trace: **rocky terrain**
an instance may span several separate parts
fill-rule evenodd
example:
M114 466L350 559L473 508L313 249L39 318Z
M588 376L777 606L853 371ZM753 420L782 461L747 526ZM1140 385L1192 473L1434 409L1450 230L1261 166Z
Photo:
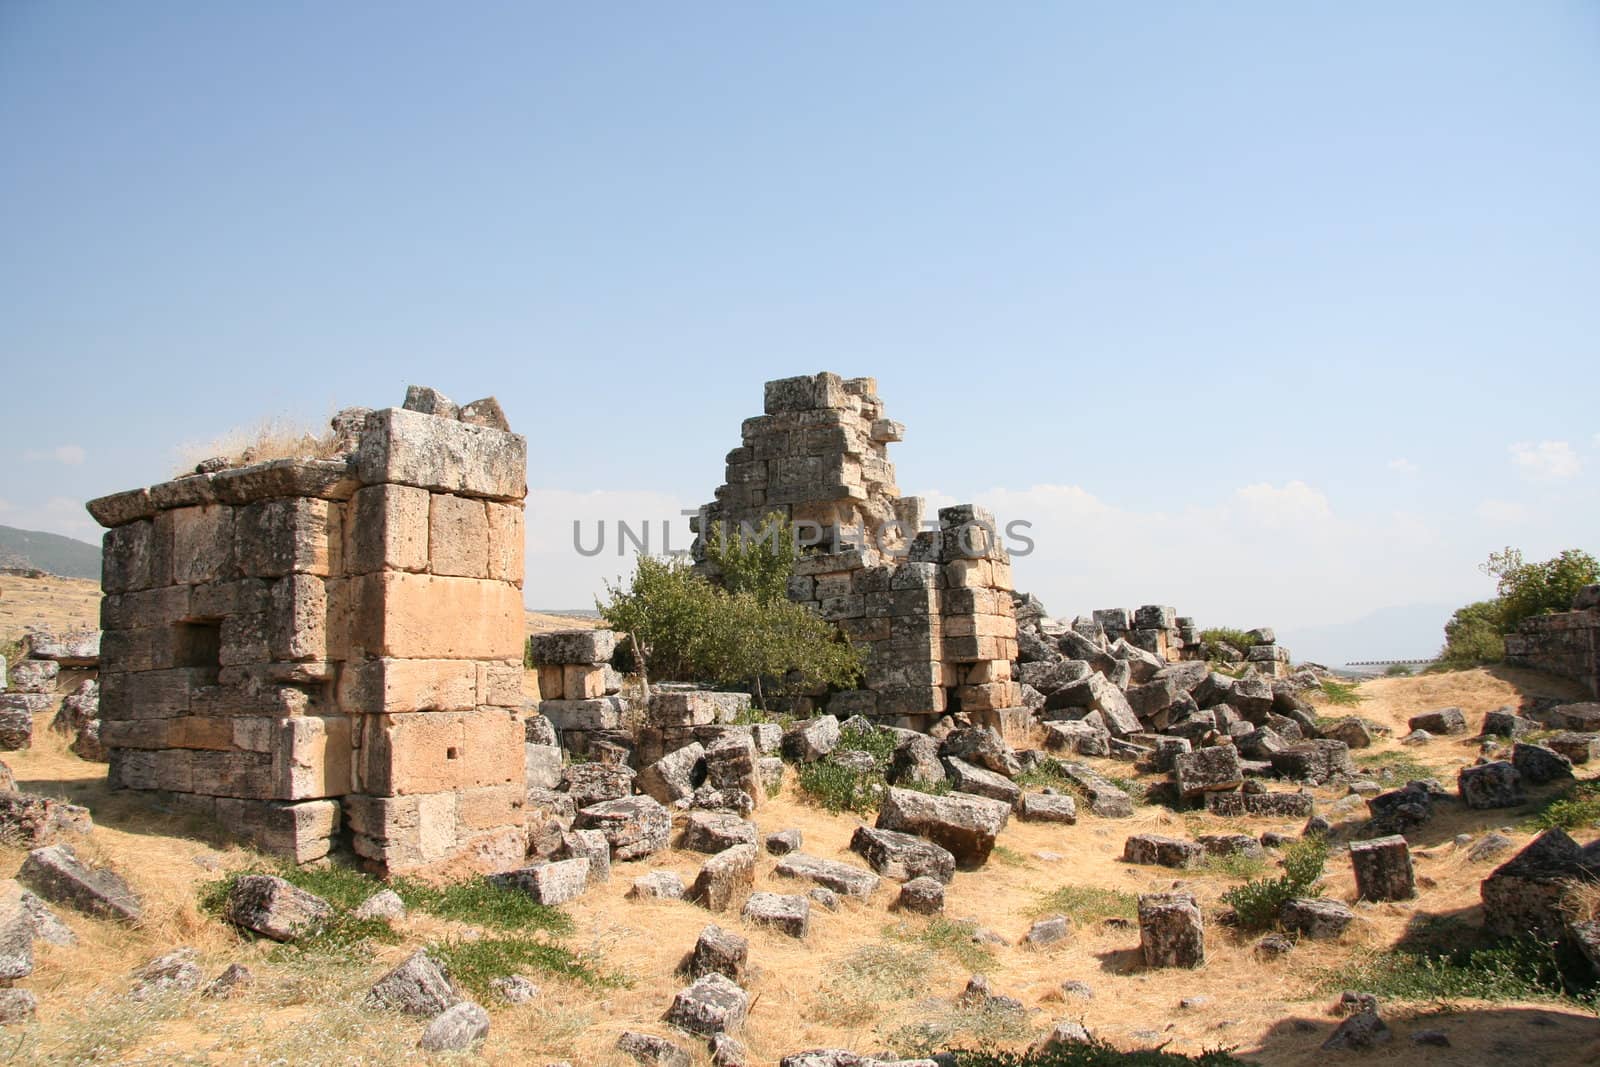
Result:
M1194 1054L1225 1047L1245 1061L1292 1065L1338 1059L1439 1064L1597 1062L1600 1033L1592 1002L1513 961L1417 963L1475 943L1483 928L1533 923L1540 880L1503 881L1500 897L1481 884L1534 840L1553 800L1575 788L1558 766L1548 782L1535 770L1500 807L1478 808L1479 787L1459 772L1512 745L1483 729L1521 729L1501 708L1544 717L1582 697L1570 683L1529 671L1481 670L1365 682L1356 692L1304 690L1313 720L1326 733L1351 714L1363 721L1348 769L1306 789L1333 846L1310 907L1257 931L1230 926L1224 892L1274 876L1308 826L1304 814L1223 813L1164 797L1176 778L1147 757L1062 756L1128 794L1127 815L1046 763L1012 776L1024 794L983 864L963 863L901 888L917 858L863 848L859 828L881 821L871 814L829 813L791 762L778 789L741 819L676 810L669 843L637 859L607 859L610 877L560 888L554 862L532 893L567 899L556 908L506 907L501 896L456 900L419 884L397 883L403 900L371 903L372 919L348 915L382 886L339 868L301 871L295 879L331 904L240 898L242 872L286 872L204 821L109 790L102 765L79 758L41 712L28 747L4 754L20 793L56 801L45 817L12 804L0 865L21 879L0 896L14 948L5 996L8 1059L25 1063L425 1063L438 1047L488 1034L456 1061L594 1064L712 1063L707 1033L727 1024L751 1063L776 1063L805 1048L909 1057L945 1048L1026 1048L1051 1036ZM1155 966L1141 939L1139 896L1192 896L1204 943L1198 966ZM1348 842L1401 831L1409 845L1416 896L1378 903L1361 900ZM412 1016L371 990L421 948L446 964L454 984ZM51 860L30 847L68 845L81 865L126 879L98 913L42 871ZM715 869L729 866L728 834L753 836L747 884L736 874L725 910L649 895L675 883L720 895ZM288 914L332 930L283 943L257 933ZM55 581L33 586L59 626L74 621ZM779 901L805 901L806 923L760 921ZM1370 1050L1323 1051L1348 1015L1339 1045L1378 1030ZM1533 739L1576 753L1570 738L1530 719ZM1375 1017L1340 1002L1344 991L1377 996ZM591 788L577 763L561 773L560 792ZM1429 778L1438 785L1408 808L1404 784ZM1597 839L1592 815L1571 830L1577 846ZM1402 743L1419 715L1429 717L1433 736ZM701 977L691 998L692 971L734 973L738 985ZM646 1037L668 1041L688 1058L653 1052ZM20 609L19 579L6 579L6 604ZM441 1012L458 995L482 1005ZM1183 938L1155 940L1182 957ZM1592 762L1566 772L1593 779Z

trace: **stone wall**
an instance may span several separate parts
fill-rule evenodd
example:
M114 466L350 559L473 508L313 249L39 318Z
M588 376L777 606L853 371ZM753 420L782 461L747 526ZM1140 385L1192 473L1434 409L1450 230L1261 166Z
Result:
M714 577L702 540L717 526L729 537L753 534L769 514L794 523L804 550L793 572L788 595L840 625L867 656L864 689L831 696L826 709L838 715L862 714L908 728L927 728L940 714L960 710L990 719L1021 704L1021 692L1009 669L1017 648L1010 562L991 514L969 505L942 509L936 523L925 522L923 500L899 495L886 446L903 438L904 426L887 419L873 379L824 374L766 382L764 415L744 421L741 445L726 456L726 480L697 519L696 559ZM811 711L822 697L801 701L796 711Z
M1600 584L1584 588L1574 600L1571 611L1525 619L1516 632L1505 637L1507 661L1514 665L1540 670L1578 681L1600 699Z
M513 866L523 858L522 672L525 440L510 432L492 399L459 409L431 390L412 388L404 408L346 411L335 419L340 451L326 460L280 460L231 469L209 461L194 475L92 501L88 510L109 530L104 538L101 667L101 734L113 787L156 791L302 863L326 854L341 834L374 869L392 873L460 860L488 870Z

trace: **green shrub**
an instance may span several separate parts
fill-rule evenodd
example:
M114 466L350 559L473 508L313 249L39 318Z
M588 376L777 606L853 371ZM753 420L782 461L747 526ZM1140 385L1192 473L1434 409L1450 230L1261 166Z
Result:
M1512 632L1522 620L1539 615L1568 611L1575 596L1583 587L1600 581L1600 562L1587 552L1575 549L1564 550L1557 556L1539 563L1526 563L1519 550L1508 547L1499 553L1493 553L1480 569L1497 580L1502 632Z
M865 815L875 812L888 786L881 771L859 770L834 762L829 756L820 760L798 765L796 772L797 784L802 797L821 806L833 814L848 812Z
M391 887L401 896L408 908L425 911L444 919L494 928L527 932L541 929L557 935L569 933L573 925L570 916L556 908L536 903L524 892L498 886L481 876L437 886L414 879L400 878L394 880Z
M1501 603L1497 600L1477 602L1456 610L1444 627L1446 640L1435 665L1448 669L1464 669L1481 665L1501 662L1504 658L1505 650L1502 634L1503 614Z
M1359 682L1342 682L1329 678L1320 680L1319 687L1327 704L1337 706L1357 706L1366 698L1358 692Z
M1319 835L1313 835L1294 842L1285 849L1283 859L1284 874L1276 878L1255 880L1229 890L1221 896L1221 901L1233 908L1240 928L1247 930L1262 930L1276 925L1282 905L1288 900L1306 895L1313 890L1321 878L1328 853L1327 842Z
M1600 779L1589 779L1576 783L1549 801L1535 817L1534 821L1538 829L1560 828L1570 830L1600 828Z
M1202 630L1199 635L1204 656L1208 661L1221 660L1220 645L1227 644L1241 653L1246 653L1255 643L1249 636L1247 631L1229 627L1215 627Z
M786 576L794 560L792 538L777 537L738 549L728 548L723 558L734 568L723 576L727 586L716 585L681 560L638 556L634 575L626 586L607 583L607 600L596 604L610 628L631 634L639 643L650 679L689 681L750 688L760 706L766 691L789 693L832 687L852 688L862 672L862 656L839 629L804 607L775 594L771 575L781 568Z
M871 756L881 771L887 771L899 739L893 731L881 726L864 726L855 722L842 729L836 746L838 750L862 752Z
M1025 1052L1013 1052L985 1049L980 1051L956 1050L952 1053L956 1067L1244 1067L1246 1061L1237 1059L1226 1049L1209 1050L1193 1056L1157 1049L1124 1052L1098 1038L1085 1043L1073 1043Z
M1402 663L1395 663L1387 667L1384 673L1386 677L1410 677L1414 675L1414 669L1410 664Z

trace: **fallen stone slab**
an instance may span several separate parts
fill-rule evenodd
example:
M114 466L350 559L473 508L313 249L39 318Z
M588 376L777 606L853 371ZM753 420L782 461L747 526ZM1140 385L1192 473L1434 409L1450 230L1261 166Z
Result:
M1151 834L1137 834L1126 839L1123 860L1130 863L1161 866L1182 869L1198 866L1205 858L1205 848L1197 842Z
M1198 967L1205 961L1204 930L1202 914L1193 896L1181 893L1140 895L1138 903L1141 950L1148 967Z
M1463 802L1470 808L1478 810L1519 806L1525 799L1521 783L1521 774L1510 761L1494 761L1488 763L1462 768L1457 775L1458 791Z
M1413 730L1423 730L1435 736L1465 734L1469 729L1462 709L1455 707L1447 707L1412 716L1408 721L1408 729Z
M1233 790L1243 785L1244 776L1238 751L1230 743L1202 748L1174 756L1173 767L1180 795L1186 798L1199 796L1207 792Z
M264 875L242 875L234 881L226 897L224 917L236 926L279 942L292 942L319 932L334 916L334 909L328 902L276 876Z
M801 853L793 853L780 859L773 872L779 876L809 881L843 895L863 899L869 898L876 889L880 880L876 874L858 867Z
M789 829L768 834L764 842L766 850L770 855L779 856L786 855L800 850L803 845L803 833L798 829Z
M551 906L562 904L581 896L588 887L591 866L588 858L574 858L530 866L490 876L489 881L502 888L524 893L536 903Z
M947 884L954 876L955 858L949 851L929 840L910 834L864 826L854 831L849 848L864 859L869 866L880 875L903 883L921 877L930 877Z
M136 973L134 986L129 991L130 998L141 1002L171 993L189 992L199 988L204 979L204 973L196 962L197 954L193 948L183 947L154 958Z
M1061 794L1027 793L1022 798L1018 811L1023 820L1031 822L1051 822L1071 825L1077 823L1077 807L1075 799L1071 795Z
M638 773L637 783L640 790L666 806L692 796L695 789L705 781L705 749L699 742L693 742L667 754Z
M641 859L668 847L671 831L671 814L658 801L646 796L634 796L606 801L578 810L574 826L578 829L597 829L604 833L611 848L613 860L624 861Z
M955 757L947 757L942 760L947 779L951 782L955 791L988 798L1013 806L1021 799L1022 789L1004 776L983 768L977 767Z
M70 906L91 915L113 919L135 925L142 921L142 903L125 880L109 868L92 868L83 863L69 845L53 845L29 851L16 879L46 901Z
M831 715L826 715L797 724L790 728L783 736L780 749L785 757L796 762L816 762L831 753L839 742L840 730L839 720Z
M1070 922L1065 915L1055 915L1036 921L1031 927L1023 939L1024 944L1033 948L1041 948L1065 940L1070 936L1071 926Z
M397 1011L411 1015L433 1017L463 1000L437 964L425 951L419 949L378 980L371 988L364 1002L365 1006L372 1009Z
M426 1052L463 1052L486 1039L490 1029L490 1017L483 1007L473 1002L464 1000L441 1012L428 1023L419 1040L419 1046Z
M809 925L810 902L806 896L795 894L779 894L761 891L752 893L745 903L742 914L745 919L757 925L771 926L794 938L803 938L808 931Z
M1345 904L1337 900L1296 898L1285 902L1280 911L1279 920L1285 928L1310 939L1330 939L1339 937L1355 918L1354 912Z
M755 844L758 836L757 827L752 823L728 812L692 811L688 816L679 844L682 849L709 854L714 854L739 844Z
M1512 858L1497 868L1480 885L1485 928L1499 936L1529 936L1548 941L1560 937L1566 924L1565 897L1571 883L1600 879L1600 856L1589 855L1561 828L1553 828L1543 832Z
M983 865L992 850L997 836L1009 818L1010 807L1002 802L969 795L947 795L939 796L891 787L880 805L876 828L898 831L924 837L950 852L958 865L973 867Z
M407 910L402 898L393 889L385 889L371 895L352 912L354 918L363 920L370 919L397 920L405 917Z
M1314 795L1304 792L1267 792L1243 794L1242 801L1245 812L1250 815L1287 818L1305 818L1313 815L1315 803Z
M1415 879L1408 844L1399 834L1368 840L1351 842L1349 848L1358 894L1361 899L1373 901L1407 900L1415 896Z
M744 844L732 847L709 858L702 867L690 891L690 898L713 912L725 911L752 889L758 853L754 845Z
M34 965L33 941L35 936L33 923L23 902L25 892L17 882L9 880L0 885L0 981L7 982L27 977L33 973Z
M569 765L563 769L559 789L571 795L575 806L581 809L606 801L633 796L636 774L629 766L595 762Z
M1022 767L1015 752L992 730L982 727L965 727L953 731L944 737L940 744L939 752L942 757L957 759L968 765L978 767L1008 779L1021 773Z
M610 846L603 832L593 829L568 831L562 834L561 845L554 859L569 860L583 859L588 862L587 882L591 887L609 882L611 873Z
M743 982L748 964L749 940L734 932L726 930L715 924L709 924L702 930L690 955L687 970L690 977L695 980L711 973L720 974L736 983Z
M943 913L945 902L944 882L929 876L922 876L906 882L902 885L895 907L899 910L925 915L938 915Z
M646 1067L691 1067L692 1062L688 1054L678 1046L663 1038L634 1031L624 1031L618 1038L616 1048Z
M748 1012L750 998L738 985L720 973L708 973L677 993L667 1013L665 1022L686 1032L707 1036L741 1029Z
M1533 785L1541 785L1556 781L1570 780L1574 777L1572 761L1546 745L1518 742L1513 747L1511 762L1525 783Z
M681 877L674 871L661 870L652 872L634 879L626 895L629 899L646 900L683 900L688 893Z
M0 1025L10 1026L27 1022L35 1018L37 1006L36 996L31 990L18 988L0 988Z

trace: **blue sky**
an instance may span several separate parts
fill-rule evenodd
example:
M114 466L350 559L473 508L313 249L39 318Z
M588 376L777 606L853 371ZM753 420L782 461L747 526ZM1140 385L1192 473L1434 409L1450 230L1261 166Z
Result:
M1507 542L1541 557L1572 545L1600 552L1600 107L1600 9L1591 3L1346 5L776 5L58 4L0 5L0 348L7 396L0 523L93 538L82 499L167 476L191 447L272 417L319 425L337 406L395 404L414 380L466 399L494 392L530 443L530 604L578 606L627 560L579 561L569 549L572 519L666 517L708 499L764 379L825 369L873 376L908 438L894 449L902 490L945 502L976 499L1035 523L1038 550L1016 572L1059 615L1160 600L1216 624L1276 623L1287 635L1420 604L1419 620L1320 655L1431 653L1441 609L1491 591L1475 564Z

